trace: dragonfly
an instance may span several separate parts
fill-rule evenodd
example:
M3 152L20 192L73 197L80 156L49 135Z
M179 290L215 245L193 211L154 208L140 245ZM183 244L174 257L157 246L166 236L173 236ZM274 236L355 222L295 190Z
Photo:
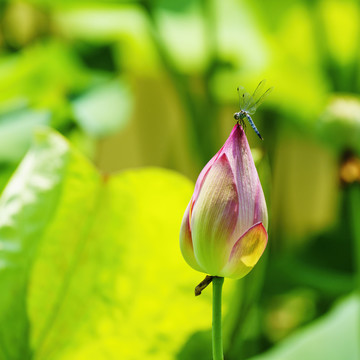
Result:
M237 89L239 96L239 101L240 111L235 113L234 117L238 124L245 128L245 124L244 120L246 118L255 132L262 141L263 139L261 135L255 125L250 115L253 115L262 102L263 102L267 95L269 95L273 89L273 87L269 88L265 91L264 91L266 84L266 80L262 80L258 85L252 95L245 91L244 87L238 87Z

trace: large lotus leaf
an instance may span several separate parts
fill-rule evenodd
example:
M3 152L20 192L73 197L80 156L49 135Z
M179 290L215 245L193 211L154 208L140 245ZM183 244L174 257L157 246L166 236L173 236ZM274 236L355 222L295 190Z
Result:
M0 359L21 359L28 358L30 352L28 337L30 325L26 313L27 292L29 273L39 241L46 227L54 214L61 191L61 186L68 159L68 151L67 146L61 138L51 135L47 136L43 134L38 136L36 145L27 154L9 184L4 191L0 200L0 287L1 291L0 302Z
M0 245L2 249L0 261L0 286L2 290L0 305L0 359L16 360L26 358L39 359L173 359L194 332L208 330L211 326L211 293L209 289L197 298L193 296L194 284L203 279L186 265L179 252L178 235L182 215L193 190L193 184L181 175L168 170L152 168L128 171L114 176L102 176L59 135L47 129L37 136L37 141L6 189L0 203L0 212L7 221L1 220ZM230 291L234 282L225 283L225 290ZM225 309L227 304L225 293Z

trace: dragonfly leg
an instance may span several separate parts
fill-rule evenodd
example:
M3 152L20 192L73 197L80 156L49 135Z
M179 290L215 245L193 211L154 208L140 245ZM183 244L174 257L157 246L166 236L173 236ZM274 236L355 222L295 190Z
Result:
M243 129L245 133L246 131L246 124L244 120L242 119L241 118L238 122L238 123Z

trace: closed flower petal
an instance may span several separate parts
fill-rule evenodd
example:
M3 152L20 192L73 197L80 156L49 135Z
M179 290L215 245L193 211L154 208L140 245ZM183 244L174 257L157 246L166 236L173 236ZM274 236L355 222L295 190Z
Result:
M249 145L244 132L240 126L235 125L229 137L223 147L223 152L227 154L230 163L235 175L236 183L239 196L239 220L237 230L239 237L253 225L258 222L262 222L266 229L268 221L266 205L264 196L256 168L254 163Z
M266 231L262 223L259 223L250 228L235 244L232 250L227 264L222 272L222 276L237 279L246 275L256 264L265 250L268 236Z
M217 275L218 271L225 265L232 247L230 240L236 225L238 218L238 197L235 180L233 173L228 160L226 154L222 154L213 164L201 188L192 212L191 225L195 256L201 266L210 274Z
M192 241L190 225L189 220L189 214L190 202L184 215L181 226L180 233L180 246L181 252L186 262L193 268L201 272L205 272L195 259L193 245Z

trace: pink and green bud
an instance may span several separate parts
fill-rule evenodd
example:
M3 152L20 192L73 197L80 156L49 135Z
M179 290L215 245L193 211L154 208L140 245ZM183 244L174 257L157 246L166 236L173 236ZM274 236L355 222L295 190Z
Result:
M243 277L255 266L262 254L267 244L267 228L268 218L265 198L245 134L240 125L236 124L226 142L218 152L207 164L198 177L193 195L183 217L180 233L180 247L184 258L188 264L196 270L215 276L226 277L236 279Z

